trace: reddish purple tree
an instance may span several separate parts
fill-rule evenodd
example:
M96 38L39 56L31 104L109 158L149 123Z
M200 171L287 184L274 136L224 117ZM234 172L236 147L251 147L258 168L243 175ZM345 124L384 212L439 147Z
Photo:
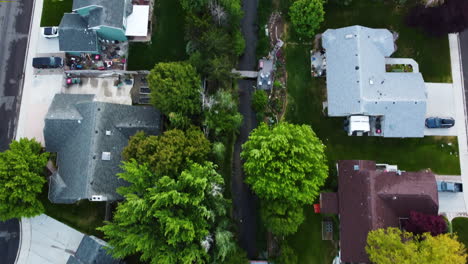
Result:
M411 211L409 219L405 222L404 229L415 234L421 234L426 232L430 232L432 236L435 236L447 232L447 224L445 220L442 216L434 215L430 215L414 211Z

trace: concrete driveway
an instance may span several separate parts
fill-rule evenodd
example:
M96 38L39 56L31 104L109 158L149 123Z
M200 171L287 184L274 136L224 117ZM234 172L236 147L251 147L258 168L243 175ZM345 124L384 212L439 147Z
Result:
M27 54L22 100L22 104L18 120L16 135L16 139L25 137L34 138L40 142L44 143L43 135L44 119L50 105L55 94L60 92L63 85L63 69L54 69L40 70L32 68L32 61L33 57L54 55L57 47L55 41L50 42L41 35L40 21L43 5L43 0L35 0L35 7L33 11L32 25L30 35L30 43ZM47 47L50 43L51 47Z
M455 127L448 128L432 129L425 128L425 136L457 136L457 124L464 123L456 119L457 118L455 106L454 89L452 83L426 83L427 92L428 96L426 113L426 117L451 117L455 119Z

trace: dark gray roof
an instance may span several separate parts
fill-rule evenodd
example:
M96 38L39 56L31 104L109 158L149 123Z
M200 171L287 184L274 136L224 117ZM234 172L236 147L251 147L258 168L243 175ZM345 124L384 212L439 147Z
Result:
M127 145L129 137L137 131L142 130L149 134L160 134L160 113L152 107L146 106L138 106L122 105L98 102L93 102L94 95L84 95L56 94L46 116L44 134L46 150L50 152L58 152L57 159L58 171L51 176L49 192L49 199L55 203L73 203L82 199L89 199L94 195L101 195L111 201L122 199L115 189L127 183L115 175L120 172L121 156L122 149ZM110 160L102 160L103 152L110 152ZM109 131L111 135L105 134Z
M420 72L386 72L385 65L385 58L390 56L395 50L394 41L392 33L386 29L375 29L358 26L352 26L338 29L329 29L322 34L322 43L326 51L328 116L366 115L375 116L384 116L382 126L382 136L387 137L423 137L427 97L425 83Z
M98 53L98 41L96 31L88 29L86 21L78 14L72 14L64 14L59 27L59 47L61 51L70 52L83 52Z
M130 0L73 0L73 11L75 11L82 8L91 7L91 11L89 13L85 18L87 19L89 27L105 26L109 26L119 28L124 28L124 16L126 17L132 13L132 4Z
M120 260L115 259L110 256L105 249L108 245L106 242L100 239L93 236L87 236L86 234L83 238L77 250L77 252L68 259L67 264L124 264L124 262Z

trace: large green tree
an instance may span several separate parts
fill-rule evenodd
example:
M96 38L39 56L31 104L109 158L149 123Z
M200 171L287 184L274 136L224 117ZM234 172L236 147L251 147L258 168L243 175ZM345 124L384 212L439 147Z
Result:
M211 150L210 143L198 128L192 127L185 131L175 129L169 130L158 136L148 136L143 132L139 132L130 138L128 145L123 149L123 156L125 160L136 159L140 164L147 163L154 173L161 175L176 175L182 170L186 168L187 162L189 160L200 163L204 161L207 155Z
M297 0L291 5L289 13L291 21L296 32L302 36L312 38L316 34L316 30L319 29L320 25L324 20L324 15L325 13L323 7L323 0Z
M124 172L118 176L130 183L130 187L120 187L118 191L127 199L118 205L112 222L107 222L105 226L99 228L105 235L112 247L110 251L113 256L121 258L137 253L141 254L141 259L152 264L178 264L207 263L211 260L221 260L236 248L226 240L232 239L232 234L228 231L224 230L222 225L217 225L219 219L226 216L229 201L223 197L224 180L216 171L213 163L206 163L202 165L194 163L175 177L155 175L146 165L141 165L134 160L123 163ZM218 251L213 257L209 253Z
M184 62L171 62L167 63L157 63L148 76L148 81L151 92L151 101L154 106L167 115L171 113L179 113L186 116L194 115L201 112L201 81L194 67L188 63Z
M407 232L401 230L397 228L387 228L374 230L368 233L366 250L372 263L379 264L392 264L396 263L405 264L421 263L432 264L444 264L448 263L455 264L466 264L467 256L464 245L458 241L456 235L447 234L443 234L436 236L432 236L428 232L420 236Z
M229 135L233 133L233 132L237 132L242 123L242 115L238 112L237 108L237 104L230 92L221 90L216 93L213 99L213 103L207 108L206 115L205 124L209 129L213 131L216 136L225 135Z
M304 219L302 208L303 205L312 203L319 193L320 188L324 183L328 175L327 160L325 154L325 147L308 125L295 125L283 122L271 127L264 124L253 130L247 142L242 146L243 150L240 156L245 160L244 169L247 176L246 183L250 185L252 189L262 200L262 216L270 231L279 235L287 235L295 232Z
M0 220L6 220L14 218L31 217L40 214L44 212L44 208L38 197L47 181L44 175L44 170L48 160L48 153L43 152L41 145L33 139L28 139L24 138L17 141L13 141L5 152L0 153Z
M190 12L199 11L205 8L206 8L207 4L208 4L209 0L180 0L181 5L184 10Z

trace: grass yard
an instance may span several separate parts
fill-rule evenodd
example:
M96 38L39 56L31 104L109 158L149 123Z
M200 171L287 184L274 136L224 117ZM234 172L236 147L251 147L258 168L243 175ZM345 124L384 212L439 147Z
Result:
M425 82L451 82L451 70L449 48L448 36L440 38L429 37L421 31L414 28L407 27L404 23L404 19L412 4L416 2L415 0L409 0L407 6L396 6L393 1L380 1L355 0L348 6L337 5L336 2L329 1L325 6L325 20L319 33L329 28L338 28L353 25L360 25L373 28L386 28L399 34L399 37L396 43L398 48L396 52L392 57L406 57L415 59L418 63Z
M41 19L41 27L48 26L57 26L59 25L64 13L72 12L72 8L73 0L44 0L44 2Z
M90 202L86 200L82 200L76 204L52 204L47 197L48 188L46 183L46 186L40 198L45 208L45 214L81 232L103 238L103 233L96 230L96 228L104 225L103 221L105 216L105 202Z
M322 241L321 228L322 215L314 213L313 207L309 205L305 210L306 219L300 227L295 235L289 238L289 245L294 248L295 252L298 257L298 263L315 264L332 263L333 258L336 256L335 250L331 241Z
M187 59L186 52L185 53L186 44L184 37L185 14L179 2L174 0L160 0L155 2L153 33L151 43L132 43L130 46L128 62L128 66L129 70L149 70L153 68L156 63L161 62L178 61Z
M453 232L457 234L459 238L459 241L463 242L468 249L468 218L458 217L459 218L455 218L452 220L452 224Z

